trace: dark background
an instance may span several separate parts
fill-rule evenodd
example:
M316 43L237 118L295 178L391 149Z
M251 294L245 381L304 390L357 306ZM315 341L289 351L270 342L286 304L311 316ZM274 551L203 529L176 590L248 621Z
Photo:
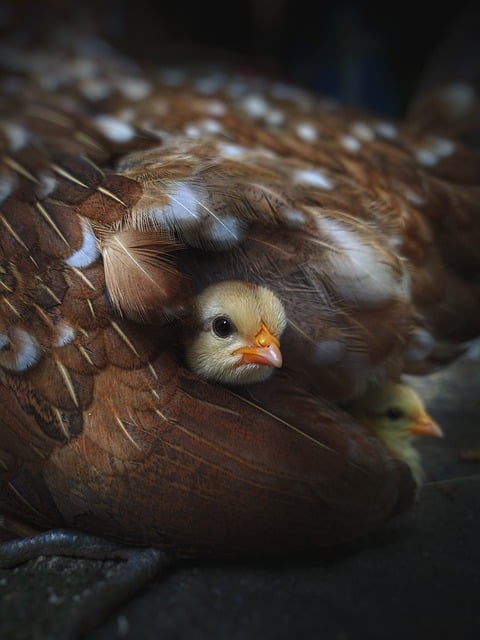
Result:
M254 67L280 73L322 93L330 95L340 100L388 115L401 117L415 88L425 61L447 35L453 23L472 4L465 1L427 5L398 2L317 2L309 0L205 0L175 0L151 2L144 0L107 0L76 2L57 0L34 2L30 0L11 0L0 4L0 33L29 29L39 34L45 33L52 24L61 20L78 25L88 23L114 43L140 60L149 63L163 59L165 50L189 50L193 58L201 51L214 58L238 56Z

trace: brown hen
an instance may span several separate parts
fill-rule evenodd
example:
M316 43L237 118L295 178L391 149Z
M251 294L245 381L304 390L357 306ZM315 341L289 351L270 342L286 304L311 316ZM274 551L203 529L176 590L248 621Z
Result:
M2 473L0 509L9 523L26 523L38 529L66 526L132 543L159 546L180 555L274 553L324 547L355 538L377 527L413 499L414 483L408 466L391 456L381 441L337 406L363 393L369 384L410 371L424 371L458 354L461 343L478 333L480 156L462 143L421 132L411 125L348 110L289 84L222 70L163 69L148 73L116 53L71 39L69 47L34 49L3 44L0 187L0 462ZM241 393L200 378L185 366L179 330L191 312L192 297L210 283L234 278L268 287L282 301L288 320L281 344L285 366L265 382Z

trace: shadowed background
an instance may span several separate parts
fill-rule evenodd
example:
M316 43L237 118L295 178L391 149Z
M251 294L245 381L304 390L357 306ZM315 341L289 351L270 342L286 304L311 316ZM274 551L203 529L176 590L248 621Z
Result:
M168 56L172 62L179 58L229 58L242 60L246 64L294 79L309 87L332 96L346 103L364 107L389 115L402 116L419 79L424 63L449 33L453 23L474 4L468 2L438 3L433 10L424 10L412 3L378 3L338 1L334 2L312 2L308 0L239 0L235 2L183 0L153 3L146 0L87 0L81 3L62 0L35 2L31 0L0 1L0 25L3 31L32 29L41 37L54 22L62 21L82 27L88 25L143 63L152 64Z

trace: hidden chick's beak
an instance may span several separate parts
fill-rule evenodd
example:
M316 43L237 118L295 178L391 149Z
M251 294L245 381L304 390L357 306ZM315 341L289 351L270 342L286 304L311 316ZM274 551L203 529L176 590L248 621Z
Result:
M425 436L443 438L444 434L442 430L435 420L426 412L422 412L422 413L419 417L410 428L410 433L414 436Z
M251 364L249 363L260 364L280 368L283 363L283 358L280 349L280 342L270 331L262 321L260 330L257 334L254 339L255 344L251 346L239 348L233 352L233 355L238 354L242 354L241 364Z

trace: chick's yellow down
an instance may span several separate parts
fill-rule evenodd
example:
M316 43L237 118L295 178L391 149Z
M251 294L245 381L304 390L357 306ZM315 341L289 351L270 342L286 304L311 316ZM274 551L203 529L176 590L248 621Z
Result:
M227 384L246 384L264 381L273 373L274 369L282 366L283 359L280 349L280 338L286 326L286 315L281 301L267 288L243 281L230 280L216 283L208 287L196 297L194 305L192 333L186 337L185 352L187 362L191 369L202 377Z
M370 387L366 393L351 403L348 408L354 417L367 426L379 437L394 456L407 464L410 468L417 485L421 484L424 478L424 473L421 463L420 454L414 446L414 438L418 436L443 437L443 432L435 420L428 414L420 397L412 387L403 383L389 381L378 385Z

